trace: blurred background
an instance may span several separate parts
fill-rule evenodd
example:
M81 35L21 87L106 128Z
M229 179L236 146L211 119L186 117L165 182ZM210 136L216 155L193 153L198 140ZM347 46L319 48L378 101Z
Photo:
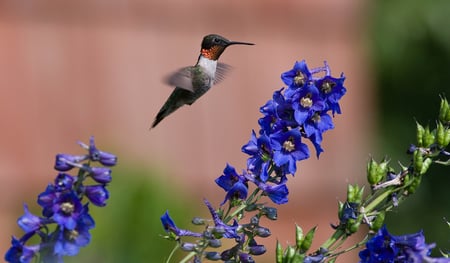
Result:
M1 0L0 5L0 118L2 127L0 135L0 251L5 252L10 247L10 235L22 236L15 220L23 213L22 203L28 203L34 213L40 213L35 198L57 174L53 168L55 153L83 153L75 141L86 141L94 134L98 148L117 154L120 163L113 173L108 207L91 209L97 223L91 244L67 262L155 262L163 262L174 245L160 238L164 233L159 218L168 209L179 227L188 228L192 216L208 216L201 199L206 198L217 206L224 199L224 191L213 183L229 162L239 170L246 168L246 156L240 150L250 137L251 130L258 128L259 109L283 83L278 76L291 68L295 61L305 59L310 68L321 66L327 60L334 76L345 73L347 94L340 103L344 114L334 117L335 129L325 134L323 146L325 151L318 160L314 158L299 163L297 175L290 182L289 203L279 207L279 221L261 223L270 227L273 236L261 242L268 247L268 254L257 258L257 262L273 262L273 251L276 240L285 245L294 243L294 227L296 223L306 230L318 225L314 248L318 246L332 233L329 223L337 223L337 202L345 200L347 183L364 183L366 162L372 155L377 161L388 155L394 166L398 160L406 164L409 157L403 153L415 138L415 121L432 125L439 109L439 95L449 94L450 72L450 2L446 0L425 1L415 0L375 1L278 1L271 0L253 1L181 1L110 0L106 1ZM254 42L256 46L232 46L222 55L221 61L234 66L228 77L192 106L183 107L149 132L150 123L172 90L163 83L163 78L173 70L196 63L203 35L216 33L237 41ZM442 250L450 249L450 236L442 218L450 218L448 191L449 170L433 168L417 193L387 217L387 226L393 234L412 233L424 229L428 244L435 241ZM357 252L341 258L336 262L356 262Z

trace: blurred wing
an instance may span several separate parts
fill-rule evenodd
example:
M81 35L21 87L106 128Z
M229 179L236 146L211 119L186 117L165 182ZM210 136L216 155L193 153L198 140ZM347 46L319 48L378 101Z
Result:
M192 67L186 67L180 69L171 75L166 78L165 81L168 85L173 86L187 90L191 92L194 92L192 82Z
M232 67L231 66L224 63L222 63L218 62L217 64L216 71L215 75L214 84L218 84L219 83L223 80L227 73L228 72L230 71Z

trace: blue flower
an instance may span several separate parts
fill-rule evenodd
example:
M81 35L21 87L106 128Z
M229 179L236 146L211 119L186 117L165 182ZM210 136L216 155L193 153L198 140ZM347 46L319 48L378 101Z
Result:
M111 169L110 169L106 167L87 167L88 170L93 180L94 180L99 183L104 184L110 183L112 179L111 173L112 173Z
M29 246L24 245L25 240L19 240L14 237L12 237L12 241L11 242L12 246L10 248L6 253L4 258L7 262L14 263L27 263L31 262L35 255L39 252L41 246L37 245Z
M315 112L321 111L325 109L325 104L321 97L317 88L313 85L309 85L305 87L292 94L292 106L294 110L294 117L299 125L303 125L307 119L312 117Z
M96 161L101 163L102 165L107 166L112 166L116 165L117 161L117 157L115 155L99 150L95 145L94 138L95 137L91 136L89 146L81 142L79 142L80 146L81 146L87 150L88 150L89 154L89 159L92 161Z
M267 134L274 133L281 130L285 130L287 126L297 127L298 125L294 118L294 113L291 101L286 100L282 93L283 89L275 91L273 95L273 99L268 101L265 105L260 108L260 112L265 116L261 118L258 121L263 131Z
M334 78L328 75L316 81L316 85L325 101L327 111L328 110L332 110L333 115L336 113L340 114L341 112L340 107L338 101L346 94L346 89L343 85L345 78L343 74L341 74L340 78Z
M214 209L211 204L208 200L204 199L204 203L205 203L211 215L215 225L215 228L221 230L218 232L223 232L223 236L227 238L238 238L239 236L237 232L237 230L239 226L235 220L234 225L230 226L224 223Z
M283 204L288 202L288 196L289 192L287 186L284 184L274 185L270 185L262 183L258 183L257 185L274 203L279 204Z
M269 177L268 170L269 165L272 158L272 148L270 140L268 136L263 133L258 139L255 133L256 132L252 131L252 135L250 140L247 144L242 147L242 151L247 154L251 156L247 161L247 168L255 174L258 175L263 182L267 181L268 177Z
M449 262L449 258L433 258L429 257L431 250L434 246L434 244L429 245L425 243L425 238L422 231L413 234L398 236L391 235L384 225L373 238L366 243L366 249L359 253L360 261L362 263L394 262L433 262L440 263Z
M77 222L83 212L83 207L77 195L73 192L69 192L61 195L54 201L52 208L54 221L59 225L69 230L73 230L77 226Z
M73 256L77 254L80 247L84 247L90 243L91 235L89 231L91 229L96 225L93 219L88 213L88 209L87 204L82 211L84 211L77 220L75 229L60 228L60 231L56 233L58 237L54 247L54 254L58 256Z
M55 167L54 165L55 170L63 172L68 171L75 167L73 164L81 162L87 159L89 155L79 155L61 154L57 154L56 156Z
M56 191L61 192L68 190L71 190L73 186L75 180L74 177L68 174L64 173L59 173L55 179L54 183L55 189Z
M19 226L23 231L27 233L32 232L39 230L42 225L44 224L44 220L41 218L29 212L28 207L28 206L24 204L24 208L25 214L19 218L17 222Z
M248 191L247 180L244 176L237 174L235 168L228 164L224 170L224 174L214 181L227 192L226 196L224 200L220 205L223 205L227 200L240 199L246 199Z
M102 207L106 205L106 201L107 201L109 197L109 193L106 188L102 185L90 185L88 186L84 186L84 192L86 196L94 205Z
M179 229L169 215L168 211L166 211L162 217L161 215L161 221L164 228L167 233L173 233L177 236L188 236L199 237L203 236L199 233L197 233L187 230Z
M307 66L305 60L303 60L299 62L295 62L293 69L290 70L281 74L281 78L282 80L287 86L297 88L302 87L309 82L312 76L312 75Z
M309 150L305 143L301 143L301 132L297 129L292 129L284 133L281 131L271 135L270 138L272 143L273 153L273 159L275 164L280 167L286 164L288 165L288 172L295 175L296 169L296 162L302 160L309 158Z

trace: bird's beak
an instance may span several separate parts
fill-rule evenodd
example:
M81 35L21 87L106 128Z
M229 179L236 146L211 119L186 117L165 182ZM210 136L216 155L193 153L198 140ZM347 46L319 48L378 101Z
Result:
M254 45L254 43L242 42L234 41L230 41L227 46L234 45Z

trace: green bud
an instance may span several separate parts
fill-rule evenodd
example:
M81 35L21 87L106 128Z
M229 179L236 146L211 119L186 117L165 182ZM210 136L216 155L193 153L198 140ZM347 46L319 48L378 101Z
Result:
M356 189L354 188L358 186L354 186L350 184L347 187L347 201L349 202L353 202L353 201L355 197L355 195Z
M296 247L299 248L300 248L302 243L303 237L303 231L301 227L297 225L296 226L296 236L295 234L296 242Z
M360 188L358 187L359 188L356 194L354 202L357 203L361 203L364 191L364 186Z
M285 262L292 262L292 260L295 254L295 249L293 247L289 246L286 249L285 257L283 258L287 261Z
M338 203L338 218L341 218L342 216L343 209L344 205L344 202L343 204L340 200Z
M444 144L445 146L443 147L447 147L450 143L450 130L448 127L445 131L444 138Z
M423 161L422 170L421 168L420 173L421 175L426 173L429 168L433 162L431 158L427 158Z
M429 127L427 126L425 129L424 135L423 138L423 143L424 143L423 147L428 147L435 142L435 135L433 131L430 131Z
M382 226L384 222L385 216L385 211L380 211L376 216L375 220L373 220L371 225L370 228L373 232L377 232Z
M441 101L439 115L439 120L444 123L446 123L450 122L450 108L447 99L441 97Z
M413 158L413 162L414 168L417 173L420 173L422 169L423 165L423 156L420 150L418 149L414 151Z
M407 189L408 194L412 194L415 193L415 192L420 184L421 180L422 177L420 176L416 176L412 178L411 177L411 182Z
M306 251L311 247L315 232L317 227L313 227L306 235L300 247L301 252L302 251Z
M355 184L354 186L352 185L348 185L347 190L347 201L350 202L355 203L359 203L361 202L364 189L364 187L360 188L359 186Z
M374 185L380 182L383 178L383 176L380 177L379 170L379 166L380 166L372 157L371 159L367 165L367 178L368 182L372 185Z
M349 219L347 223L347 227L346 228L349 233L352 234L357 232L361 223L360 215L356 220L354 219Z
M417 144L419 147L423 147L424 146L423 143L423 138L425 131L424 127L417 122L416 121L416 125L417 129L416 127Z
M437 123L436 132L436 141L439 147L445 148L448 145L445 145L445 141L446 131L442 123L440 122Z
M304 261L305 256L304 255L296 254L295 254L291 262L292 263L303 263Z
M276 246L276 263L283 263L283 250L281 245L277 239Z

